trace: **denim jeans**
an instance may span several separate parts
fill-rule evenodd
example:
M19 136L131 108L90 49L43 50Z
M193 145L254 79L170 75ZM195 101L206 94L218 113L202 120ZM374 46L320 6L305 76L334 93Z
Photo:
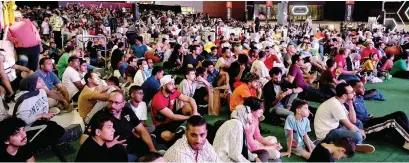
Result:
M339 74L338 80L342 80L341 79L346 81L348 83L355 80L356 81L360 81L360 78L358 76L349 74L341 74L340 76Z
M299 95L294 93L289 96L285 97L283 103L280 103L275 106L274 107L270 109L270 111L274 111L275 114L281 117L285 117L285 119L288 115L292 115L295 114L291 111L287 109L287 106L291 106L293 102L298 96Z
M334 129L329 132L326 137L326 141L331 141L339 139L343 137L349 137L357 144L362 144L363 138L361 133L359 132L350 131L346 126L341 125L336 129ZM356 125L359 129L363 129L363 125L361 121L357 120L357 123L353 124Z

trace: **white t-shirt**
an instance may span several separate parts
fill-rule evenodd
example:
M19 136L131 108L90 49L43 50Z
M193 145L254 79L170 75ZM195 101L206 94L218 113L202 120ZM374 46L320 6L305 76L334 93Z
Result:
M42 28L42 32L45 36L45 34L49 34L50 32L50 27L48 23L44 22L43 22L41 26Z
M8 77L10 82L14 81L17 78L16 71L13 67L15 64L15 63L7 59L5 59L4 63L3 61L4 70Z
M225 65L231 65L232 62L233 64L234 60L235 59L230 58L230 60L226 60L224 57L220 57L217 61L215 67L215 69L219 70L220 68L221 67Z
M147 106L145 102L141 101L138 105L139 106L135 108L131 103L129 103L131 107L131 108L135 114L138 118L139 120L143 120L143 121L147 120Z
M348 119L347 115L349 114L344 105L341 103L339 101L336 97L333 97L323 103L319 106L315 116L314 123L315 133L318 140L323 140L330 131L337 128L340 124L340 120Z
M266 78L269 77L269 71L267 67L265 66L264 62L263 62L259 60L255 60L252 65L250 72L255 73L260 77L260 80L263 84L264 86L269 80Z
M64 72L62 78L62 83L67 90L69 94L70 99L77 93L79 92L79 89L75 86L74 82L81 81L81 78L79 72L72 68L73 67L68 66Z

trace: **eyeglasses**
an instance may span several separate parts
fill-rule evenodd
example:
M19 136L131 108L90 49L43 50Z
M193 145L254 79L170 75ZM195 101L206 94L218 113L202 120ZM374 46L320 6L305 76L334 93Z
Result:
M108 103L112 105L113 104L118 105L123 103L123 100L122 102L116 101L108 100Z

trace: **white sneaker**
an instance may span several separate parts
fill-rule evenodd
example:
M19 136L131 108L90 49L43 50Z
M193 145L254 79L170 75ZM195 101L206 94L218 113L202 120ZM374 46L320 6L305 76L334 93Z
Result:
M407 140L403 146L404 149L409 150L409 142Z

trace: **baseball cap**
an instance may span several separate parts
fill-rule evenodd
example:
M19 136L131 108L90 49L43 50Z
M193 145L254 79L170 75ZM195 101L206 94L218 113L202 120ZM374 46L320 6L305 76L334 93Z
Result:
M171 75L164 75L160 80L160 88L167 84L168 84L168 83L173 81L174 83L174 80Z

